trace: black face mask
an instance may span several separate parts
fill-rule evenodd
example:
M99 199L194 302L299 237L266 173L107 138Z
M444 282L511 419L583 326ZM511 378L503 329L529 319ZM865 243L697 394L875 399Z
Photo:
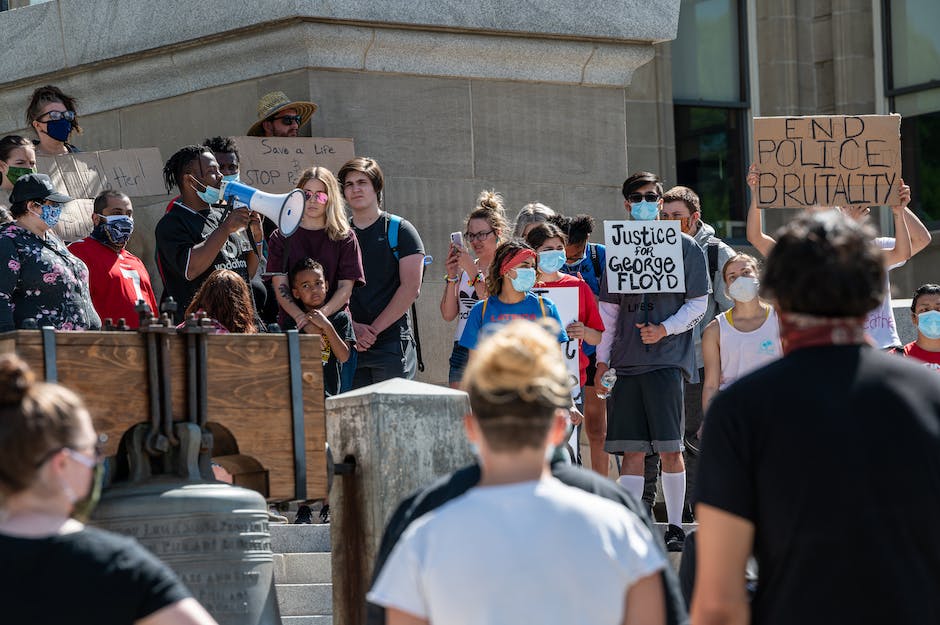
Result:
M72 128L72 122L66 119L61 119L57 120L53 120L46 123L46 134L57 141L66 142L70 135Z

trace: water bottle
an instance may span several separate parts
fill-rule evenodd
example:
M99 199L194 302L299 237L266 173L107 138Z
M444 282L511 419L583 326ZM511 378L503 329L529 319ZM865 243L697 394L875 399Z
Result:
M601 386L596 390L596 396L600 399L607 399L609 396L617 378L616 370L613 368L609 368L603 375L600 381Z

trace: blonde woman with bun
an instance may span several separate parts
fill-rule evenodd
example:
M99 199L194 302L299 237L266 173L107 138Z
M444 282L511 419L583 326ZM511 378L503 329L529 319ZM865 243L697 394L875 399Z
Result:
M133 539L88 527L70 516L81 510L88 512L100 485L102 455L99 440L83 402L72 392L60 385L37 382L29 367L14 354L0 355L0 551L3 555L0 582L4 622L37 625L59 625L64 622L80 625L215 625L215 621L191 595L173 572Z
M467 437L480 459L481 480L463 495L412 522L388 558L368 596L369 601L385 607L388 625L443 623L451 624L590 623L597 625L637 624L656 625L666 622L660 573L667 565L648 528L623 506L564 484L552 476L546 459L566 435L565 409L570 403L567 371L557 339L537 323L515 320L484 340L471 358L461 387L469 393L471 411L463 420Z
M480 300L487 296L486 279L497 247L509 230L502 197L492 190L481 192L477 200L477 205L467 218L463 238L464 246L451 241L446 263L445 286L440 305L441 315L446 322L458 319L450 362L449 383L453 388L458 388L470 352L459 343L470 310ZM470 256L469 247L474 251L475 259Z
M364 285L364 274L359 244L346 216L344 198L336 178L331 171L323 167L311 167L302 172L296 187L304 192L305 200L304 212L297 230L287 238L277 229L269 237L268 273L273 274L272 283L279 306L278 323L284 328L291 328L314 333L318 331L314 326L305 329L309 322L306 313L294 298L288 278L289 270L305 258L312 258L323 266L325 279L330 288L327 300L319 310L326 318L345 308L349 301L353 287Z

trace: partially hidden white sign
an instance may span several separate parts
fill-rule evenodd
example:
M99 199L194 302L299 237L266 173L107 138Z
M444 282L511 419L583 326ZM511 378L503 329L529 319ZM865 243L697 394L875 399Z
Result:
M550 300L556 307L564 327L579 319L579 289L575 287L563 286L561 287L536 287L532 292ZM571 393L574 400L580 402L579 340L570 340L562 346L565 356L571 387Z
M608 291L614 293L654 293L685 292L681 229L678 221L605 221L604 226L607 261L606 272Z

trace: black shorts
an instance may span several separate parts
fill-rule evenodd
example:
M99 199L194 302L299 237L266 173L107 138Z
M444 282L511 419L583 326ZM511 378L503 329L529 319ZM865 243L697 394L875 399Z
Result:
M667 368L636 375L619 375L607 403L607 437L605 443L605 452L619 454L626 452L679 452L684 450L683 439L684 393L682 372L677 368Z
M585 370L586 374L586 378L585 387L593 387L596 373L596 351L588 356L588 363Z

